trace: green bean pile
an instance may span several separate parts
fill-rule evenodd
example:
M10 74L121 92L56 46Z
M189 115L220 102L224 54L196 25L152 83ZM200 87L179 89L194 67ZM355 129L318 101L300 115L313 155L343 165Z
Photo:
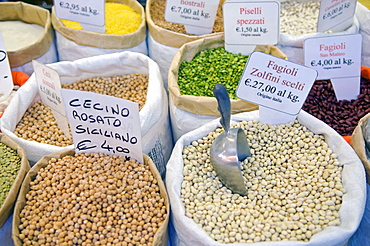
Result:
M226 88L231 99L237 99L235 92L238 85L248 58L248 55L236 54L226 51L224 47L213 48L204 50L199 53L189 62L184 60L179 67L178 80L178 84L182 95L204 96L213 97L213 86L216 84L223 84Z
M21 159L15 150L11 148L3 143L0 143L0 209L3 204L15 180L21 165Z

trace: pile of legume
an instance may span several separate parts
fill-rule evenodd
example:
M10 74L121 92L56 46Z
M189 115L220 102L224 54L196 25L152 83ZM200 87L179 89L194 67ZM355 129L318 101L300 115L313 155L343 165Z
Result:
M224 47L216 47L218 48L207 49L200 52L189 62L185 60L180 64L178 75L178 84L181 94L186 95L203 96L214 97L212 88L216 84L222 84L226 87L231 99L237 99L235 92L238 85L248 58L248 56L240 54L236 54L226 51Z
M317 30L318 17L320 8L320 1L316 0L308 1L299 0L301 1L293 1L288 0L288 1L281 1L280 24L280 33L286 33L292 35L300 35L308 33L315 33Z
M152 5L150 7L150 14L154 24L165 29L179 33L190 35L194 35L186 32L184 25L175 23L168 22L166 21L164 16L166 7L166 1L164 0L156 0L158 1L153 1ZM225 1L220 1L216 15L215 22L213 28L212 33L221 32L223 32L223 18L222 5L221 3Z
M18 123L14 131L15 135L26 140L39 142L62 147L65 147L73 144L72 140L68 139L66 135L60 129L50 108L46 105L41 102L43 101L38 101L29 108L28 108L21 119Z
M17 151L6 145L4 143L0 143L0 208L1 208L14 182L20 169L21 163L21 158L18 154Z
M332 84L330 80L319 80L314 83L309 94L306 99L305 103L303 104L302 109L323 121L343 136L351 136L360 119L368 113L370 113L370 80L361 77L360 93L357 99L353 100L337 100L335 94Z
M129 6L125 4L110 2L105 2L105 26L106 30L105 34L122 35L135 32L139 27L141 23L141 14L137 12ZM74 21L66 20L61 20L64 25L69 28L81 30L82 28L80 23Z
M167 214L165 202L159 192L158 182L153 175L148 165L139 163L133 159L128 160L114 155L109 156L102 154L92 153L86 154L80 153L73 156L66 156L60 159L52 158L46 167L40 169L35 178L30 184L30 189L26 196L26 203L20 214L19 237L24 245L152 245L155 234L163 222Z
M339 210L341 206L344 189L341 176L342 167L336 156L325 141L323 136L315 134L296 120L290 123L279 125L268 125L254 121L246 121L234 123L234 127L241 127L245 132L253 155L242 162L242 172L248 192L248 196L243 196L233 193L221 183L212 166L209 155L212 142L223 129L219 129L183 148L183 155L184 165L183 172L184 178L182 185L180 198L184 204L186 216L192 219L204 229L214 240L225 243L272 241L291 240L308 241L315 234L321 231L326 227L340 225Z
M95 77L87 79L82 79L72 83L68 84L62 84L62 88L94 92L97 93L121 98L135 102L139 104L140 111L146 102L146 98L149 78L148 75L135 73L133 74L119 75L115 75L107 77Z

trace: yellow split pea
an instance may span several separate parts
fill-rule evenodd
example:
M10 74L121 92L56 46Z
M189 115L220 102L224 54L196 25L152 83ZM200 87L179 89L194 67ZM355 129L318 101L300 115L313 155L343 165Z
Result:
M137 12L129 6L125 4L115 3L111 2L107 2L105 5L105 26L106 30L105 34L123 35L134 32L138 29L141 23L141 14ZM73 21L65 20L61 20L64 25L69 28L75 29L82 30L80 23Z

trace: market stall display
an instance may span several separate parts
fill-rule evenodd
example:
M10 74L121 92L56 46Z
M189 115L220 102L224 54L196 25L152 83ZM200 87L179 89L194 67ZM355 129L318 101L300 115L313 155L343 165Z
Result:
M224 49L224 35L220 34L214 36L200 39L184 44L178 51L172 61L168 76L169 104L173 136L175 141L182 135L194 129L215 118L219 117L216 98L212 94L212 88L214 84L220 83L225 85L231 99L231 110L232 114L255 110L259 106L237 98L235 92L240 80L247 59L247 55L232 54ZM287 56L276 47L269 45L258 45L255 50L264 52L271 55L285 59Z
M344 245L356 230L361 220L364 210L366 191L365 175L361 162L354 151L336 131L302 110L294 122L280 125L268 125L258 122L258 111L237 114L232 116L232 126L244 128L253 155L241 163L248 195L243 196L233 193L221 184L209 160L209 149L217 135L222 131L218 120L214 120L184 135L177 141L167 167L166 185L171 204L171 219L177 234L176 245L224 245L222 243L246 245Z
M1 133L0 134L0 188L1 192L0 199L0 229L11 215L12 215L15 202L16 202L17 196L23 180L30 167L26 154L22 148L14 141L12 139Z
M13 220L13 230L12 237L15 245L27 245L31 242L42 244L60 245L69 242L76 244L88 243L106 245L112 244L143 245L167 245L168 236L167 229L169 217L169 202L165 187L160 175L151 159L144 155L144 163L140 163L133 159L128 159L114 155L109 156L97 153L76 153L72 150L47 155L35 164L26 176L21 188L15 208Z
M2 33L5 47L7 52L11 70L23 72L30 76L33 72L32 60L36 60L43 63L52 63L58 61L58 55L54 40L54 30L51 23L51 19L49 11L37 6L21 2L0 2L0 30Z
M138 1L134 0L113 0L106 3L107 5L106 11L112 10L105 13L107 17L105 23L108 33L101 33L84 30L76 29L76 26L68 27L69 24L73 25L74 24L61 19L56 15L55 7L52 8L51 19L56 35L56 40L59 57L59 61L72 61L78 59L99 55L125 51L139 52L147 56L148 52L146 38L146 21L144 8ZM133 12L127 12L122 16L120 16L120 12L108 7L112 4L121 4L128 7L137 14L133 15ZM136 23L138 16L140 16L140 24ZM123 25L122 20L126 21Z
M61 84L65 87L73 88L77 89L73 83L81 83L81 79L92 86L95 86L95 89L84 85L84 90L89 90L101 93L108 93L115 96L122 96L122 93L130 92L135 95L142 99L137 93L137 89L145 89L140 86L132 90L118 92L117 89L123 90L130 88L133 79L139 84L143 83L143 74L148 76L146 99L144 104L139 113L141 125L142 147L145 154L149 155L160 170L161 175L165 176L166 163L171 153L173 145L172 136L168 112L168 108L167 95L163 87L162 79L157 64L148 57L140 53L127 51L123 52L85 58L74 61L66 61L47 65L59 73ZM17 126L20 122L23 124L21 119L35 102L40 101L35 73L33 74L26 84L19 89L17 94L13 98L1 120L2 131L9 136L22 145L25 150L30 161L34 163L41 159L45 155L67 149L74 148L72 144L60 146L29 140L20 137L15 134ZM40 134L30 134L32 139L36 140L41 133L52 136L50 129L51 119L50 115L45 115L42 110L37 110L22 129L31 132L23 128L30 124ZM100 77L100 84L88 80L96 77ZM113 75L119 76L124 75L129 77L122 81ZM124 95L125 98L130 98L130 95ZM127 86L123 88L122 82ZM141 74L140 77L134 74ZM133 78L129 76L133 74ZM58 138L60 135L54 137Z

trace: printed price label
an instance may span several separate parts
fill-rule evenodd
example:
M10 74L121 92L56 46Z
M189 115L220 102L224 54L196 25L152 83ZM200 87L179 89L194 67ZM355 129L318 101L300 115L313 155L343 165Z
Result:
M109 155L115 154L121 156L131 157L142 163L143 163L142 153L141 132L138 104L131 101L119 98L91 92L65 89L62 89L63 100L69 120L76 152L94 152L105 153Z
M360 81L361 55L362 45L362 38L361 34L350 34L352 35L329 36L325 37L311 38L306 39L304 43L304 53L305 65L318 71L318 79L329 79L332 81L338 100L347 99L354 99L359 95ZM348 83L345 87L336 85L334 85L336 80L341 80L345 78L348 82L352 81L349 88ZM346 83L341 82L343 86Z
M9 95L13 89L13 83L10 66L9 64L8 57L5 47L4 42L1 31L0 34L0 85L1 83L0 90L0 97L1 97L5 95Z
M89 25L102 27L105 23L105 1L103 0L54 0L54 5L56 13L59 19L64 19L78 22Z
M252 52L247 63L238 87L235 94L241 99L278 111L291 115L297 115L299 112L315 80L317 73L314 69L308 68L302 65L298 64L261 52Z
M42 102L49 107L50 107L58 125L65 135L69 138L71 137L69 131L68 122L65 111L61 96L60 89L61 91L60 79L59 75L56 71L37 61L33 60L32 62L37 83L38 87L38 92L40 96Z
M277 44L279 37L279 30L280 6L279 2L274 1L246 2L228 1L223 4L223 6L225 41L226 44L242 45L273 44Z
M321 0L320 6L320 10L318 19L317 32L324 32L331 29L336 32L343 31L348 28L352 24L356 6L357 0Z
M185 25L187 32L200 35L201 34L207 34L212 32L213 27L219 3L219 0L196 1L192 0L167 0L166 2L165 17L166 21Z

